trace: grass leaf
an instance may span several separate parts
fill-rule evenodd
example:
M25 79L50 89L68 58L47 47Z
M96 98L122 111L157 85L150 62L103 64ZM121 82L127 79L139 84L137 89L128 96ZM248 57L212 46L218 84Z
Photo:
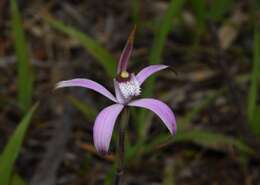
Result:
M140 15L139 17L140 11L140 2L141 4L140 0L132 0L131 4L132 8L132 19L135 24L138 24L140 21Z
M209 15L209 18L213 19L211 20L217 21L221 20L225 14L226 13L230 10L232 5L234 4L233 1L234 0L216 0L218 1L213 1L211 2L211 6L209 12L208 11Z
M259 129L260 125L260 106L257 106L254 111L254 114L252 119L250 123L251 128L253 132L254 133L259 136L260 136L260 127Z
M116 172L117 174L116 167L114 164L113 166L106 175L105 177L104 184L105 185L113 185L114 184L115 176Z
M96 116L98 113L96 109L94 109L96 108L90 105L85 102L83 102L72 96L69 96L67 97L70 103L74 106L82 113L83 113L84 117L89 120L94 120Z
M172 25L173 20L177 18L179 15L185 2L185 0L172 0L169 5L167 9L159 27L158 28L155 33L155 37L153 42L149 57L149 63L152 64L159 64L161 59L162 52L165 45L166 40L169 33L171 31Z
M12 177L11 181L11 185L27 185L27 183L21 178L23 177L20 177L16 172Z
M205 0L198 0L194 1L191 1L193 9L194 9L195 17L196 17L197 25L198 37L202 34L205 28L206 19L206 15L207 11L206 8L206 4Z
M162 20L160 25L156 31L155 33L155 37L153 42L149 57L149 63L152 64L157 64L161 63L161 57L164 46L168 35L171 30L172 26L172 22L174 18L178 17L185 2L185 0L172 0L169 5ZM146 83L143 90L143 95L146 97L152 96L154 88L155 84L155 80L152 76L150 78ZM146 115L147 111L141 110L138 119L138 123L143 123L146 117ZM142 137L142 132L143 128L141 127L145 124L138 124L141 126L138 129L139 136Z
M192 141L202 146L218 150L224 149L223 150L229 149L230 145L236 148L242 152L250 154L253 154L254 152L251 148L242 142L241 140L237 139L231 137L216 133L204 130L197 130L193 129L195 130L183 131L179 132L173 140L175 141L173 142L188 141Z
M203 146L207 148L224 151L229 150L230 146L234 147L240 151L245 153L248 154L253 154L254 152L251 148L238 139L233 138L231 137L216 133L204 130L194 129L190 130L179 130L176 135L176 136L172 137L174 136L161 135L159 138L155 138L153 142L151 144L147 145L146 152L151 151L156 148L170 145L171 144L178 142L193 142L199 145Z
M258 86L260 74L260 33L258 29L256 27L254 34L254 47L253 66L251 76L251 84L248 99L248 104L247 113L250 124L252 131L259 134L260 136L260 124L258 123L257 125L255 121L254 122L256 112L257 100L257 96L259 88Z
M14 39L15 43L15 49L17 61L17 65L18 77L17 81L18 85L18 100L19 104L23 111L27 111L31 105L32 100L33 80L33 76L32 67L30 62L29 53L27 46L24 32L22 26L21 18L16 1L17 0L11 0L11 14L12 18L11 25Z
M167 161L165 163L163 178L163 180L162 184L165 185L176 185L174 175L175 175L174 170L174 163L172 159L166 159Z
M14 163L20 151L22 144L22 142L26 132L31 120L32 116L36 109L38 105L39 104L35 104L30 110L24 117L20 123L11 137L8 143L5 147L3 152L0 157L0 184L3 185L9 185Z
M112 77L114 77L116 69L116 61L114 57L104 48L96 41L84 33L77 30L70 26L68 26L63 23L62 22L48 16L44 17L44 19L54 28L78 40L93 57L103 66L108 75Z

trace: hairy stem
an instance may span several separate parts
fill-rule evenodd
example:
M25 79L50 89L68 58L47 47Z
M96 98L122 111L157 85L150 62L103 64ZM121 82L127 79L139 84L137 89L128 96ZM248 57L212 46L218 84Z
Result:
M127 109L126 107L123 111L121 118L121 120L119 124L118 135L119 136L118 139L117 157L117 170L115 182L115 185L122 185L123 183L124 166L124 162L125 156L124 157L125 151L125 132L128 122L129 118L129 114Z

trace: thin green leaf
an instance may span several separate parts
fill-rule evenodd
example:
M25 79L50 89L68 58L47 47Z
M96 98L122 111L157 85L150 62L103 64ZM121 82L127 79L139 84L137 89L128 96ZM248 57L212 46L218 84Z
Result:
M60 21L56 20L53 18L47 16L43 18L54 28L78 40L93 57L103 66L108 75L109 75L114 78L116 67L116 61L114 57L104 48L96 41L84 33L77 30L70 26L65 25L65 24Z
M17 0L11 0L11 13L12 19L11 23L12 31L15 43L15 49L17 61L17 65L18 77L17 81L18 89L18 100L19 104L23 111L27 111L31 105L32 100L33 80L33 74L32 67L30 61L29 52L27 46L24 32L22 26L21 18L16 1Z
M176 136L173 137L168 135L161 135L158 139L154 139L154 140L151 144L147 145L146 152L150 152L156 148L170 145L177 142L193 142L204 147L217 150L226 151L231 147L234 147L240 151L245 153L248 154L252 154L254 153L253 149L252 149L241 141L241 140L227 136L220 134L204 130L192 129L194 130L179 130L176 135Z
M225 14L226 13L230 10L232 5L233 5L233 0L218 0L216 1L211 1L211 6L209 12L209 18L210 18L215 21L218 21L222 19Z
M11 137L8 143L5 147L3 153L1 154L0 161L0 184L3 185L9 185L10 183L10 179L15 161L20 151L22 144L23 139L30 123L32 116L36 109L38 105L39 104L35 104L25 116L19 124L15 131Z
M248 109L247 111L248 117L252 131L257 132L255 133L260 133L260 124L254 124L254 119L256 111L257 102L257 98L258 90L259 90L258 83L260 75L260 33L258 29L256 27L254 34L254 49L253 66L251 76L251 84L248 99Z
M139 23L140 19L139 18L140 4L140 0L134 0L130 1L132 2L131 6L132 4L132 18L134 23L137 24Z
M77 108L85 117L87 119L93 120L96 116L98 112L97 111L94 107L90 105L85 102L83 102L71 96L69 96L67 97L71 104Z
M172 21L173 23L174 18L178 17L185 2L185 0L172 0L169 5L161 22L160 26L158 26L158 30L156 30L154 39L150 53L149 58L149 64L157 64L161 63L161 58L163 49L168 35L171 30L172 26ZM154 86L155 82L153 77L151 77L146 83L145 88L144 86L143 94L146 96L150 96L153 94Z
M12 176L11 185L26 185L29 184L25 182L22 178L23 177L21 177L16 173Z
M206 4L205 0L198 0L194 1L191 1L195 14L196 19L197 23L198 36L199 38L200 34L202 34L205 28L206 18Z
M259 129L260 125L260 106L258 106L255 108L254 115L251 122L250 122L252 130L256 135L260 136L260 127Z
M253 154L254 152L251 148L242 142L241 140L213 132L202 130L191 130L187 131L179 132L173 140L175 141L173 142L188 141L192 141L202 146L218 150L224 149L222 150L227 150L232 146L236 148L242 152L249 154Z
M168 35L171 30L172 26L172 22L180 13L183 6L185 2L185 0L172 0L169 5L161 22L160 26L158 26L158 30L156 30L155 35L155 37L152 46L149 57L149 63L152 64L157 64L161 63L161 57L164 46ZM153 93L154 88L155 84L155 80L152 76L146 83L143 90L143 95L147 97L151 96ZM146 111L140 111L140 116L137 118L139 118L138 123L143 123L146 117ZM140 128L138 129L139 135L141 138L143 133L142 132L143 128L141 127L145 124L139 124Z
M104 181L104 185L113 185L114 183L115 175L117 172L116 171L116 167L114 164L113 166L109 172L107 174Z
M167 161L165 163L164 172L163 183L161 184L166 185L173 185L177 184L175 182L174 173L175 175L174 170L174 163L172 159L166 159Z
M153 42L151 51L149 57L149 63L152 64L159 64L161 60L161 57L163 49L165 45L166 40L169 33L171 31L172 25L173 20L177 18L179 15L185 2L185 0L172 0L169 5L167 9L159 27L158 28L155 33L155 37Z

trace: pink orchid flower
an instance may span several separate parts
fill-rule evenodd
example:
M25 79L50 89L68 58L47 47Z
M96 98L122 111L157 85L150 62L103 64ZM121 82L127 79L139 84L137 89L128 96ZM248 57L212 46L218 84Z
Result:
M133 44L134 34L135 30L133 30L130 35L121 55L118 64L117 71L117 75L114 79L115 96L111 93L102 85L94 81L87 79L78 78L70 80L61 81L56 84L56 88L71 87L81 87L90 89L95 91L101 94L116 103L105 108L100 112L96 118L93 131L94 143L96 148L99 153L106 153L108 152L114 126L118 116L123 109L128 106L145 108L155 113L162 121L168 129L173 136L176 132L176 120L174 115L170 108L164 103L159 100L150 98L143 98L135 100L132 100L134 97L140 95L141 91L141 86L146 79L153 74L161 70L168 68L170 66L162 65L151 65L143 69L136 75L127 71L127 67L129 59L133 49Z

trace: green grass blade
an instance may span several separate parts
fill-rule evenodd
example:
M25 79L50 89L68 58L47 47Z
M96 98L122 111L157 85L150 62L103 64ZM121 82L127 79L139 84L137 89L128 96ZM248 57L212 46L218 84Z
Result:
M205 29L206 17L207 10L206 9L206 4L205 0L198 0L194 1L191 1L193 9L195 14L197 25L198 34L200 35L204 30Z
M140 2L141 4L140 0L132 0L131 4L132 6L132 18L134 23L137 24L140 22L140 16L139 18L140 8Z
M172 0L169 5L164 16L160 25L156 31L155 33L155 37L153 42L149 57L149 64L157 64L161 63L161 58L163 49L168 35L171 30L172 26L172 22L174 18L178 17L180 13L185 2L185 0ZM151 77L146 83L146 84L143 90L143 94L146 96L150 96L153 94L154 86L155 82L153 77Z
M115 75L116 67L116 61L114 57L104 48L96 41L84 33L77 30L70 26L68 26L63 23L62 22L50 17L44 17L45 20L54 28L78 40L82 45L104 68L108 75L112 77L116 76Z
M69 96L67 97L70 103L74 106L83 114L86 119L90 120L94 120L98 113L96 109L94 109L96 108L90 105L85 102L83 102L79 100L78 99L71 96Z
M166 159L167 161L165 163L163 178L163 180L162 185L176 185L175 179L174 174L175 176L174 169L174 163L172 159Z
M27 183L21 178L23 177L20 177L16 172L12 177L11 181L11 185L27 185Z
M254 119L256 111L257 101L257 96L259 88L258 86L260 74L260 34L259 29L256 28L254 34L254 47L253 66L251 76L251 84L248 99L248 108L247 113L250 124L252 131L259 133L260 133L260 124L254 124Z
M116 172L117 174L116 167L114 164L113 166L109 172L107 174L104 181L104 185L113 185L114 184L115 176Z
M0 157L0 184L3 185L9 185L10 183L13 166L21 148L23 139L25 135L27 129L30 123L32 116L36 109L38 105L39 104L35 104L25 116L19 124L15 131L11 137L8 143L5 147L3 152Z
M232 5L234 4L233 1L234 0L216 0L218 1L213 1L211 2L211 6L209 12L208 11L209 18L215 21L218 21L222 19L226 13L230 10Z
M254 152L251 148L242 142L241 140L237 139L231 137L216 133L208 131L202 130L188 130L190 131L185 131L179 132L173 140L174 142L187 141L192 141L198 144L209 148L218 149L227 149L231 146L235 147L236 148L242 152L249 154L253 154Z
M150 152L156 148L160 147L161 146L165 146L178 142L190 142L190 141L207 148L227 151L230 147L230 146L234 147L240 151L247 154L252 154L254 153L253 149L252 149L240 140L238 139L205 130L194 129L192 130L179 130L176 135L175 137L164 134L159 137L154 139L152 143L147 145L146 152Z
M22 27L21 18L16 1L17 0L11 0L11 13L12 19L11 23L12 31L15 43L15 53L16 51L18 77L17 81L18 85L18 100L19 104L23 111L27 111L31 105L32 100L33 80L33 76L32 67L30 61L28 48L26 42L25 35Z
M254 112L255 112L251 122L250 123L253 133L254 133L259 136L260 136L260 128L259 130L260 124L260 106L258 106L256 107Z
M164 46L168 35L171 30L172 26L172 22L174 18L178 17L180 13L185 2L185 0L172 0L169 5L162 20L158 30L156 30L155 35L155 37L152 46L149 57L149 64L157 64L161 63L161 57ZM148 81L146 83L143 90L143 95L146 97L152 96L154 88L155 84L155 79L151 76ZM145 120L147 111L140 111L138 122L140 126L140 128L138 128L139 135L141 138L143 128L142 128L144 120Z
M159 64L161 59L162 52L165 45L165 42L170 31L171 31L172 25L173 20L177 18L179 15L185 2L185 0L172 0L169 5L162 20L160 25L156 31L155 33L155 37L153 42L151 52L150 50L149 63L152 64Z

